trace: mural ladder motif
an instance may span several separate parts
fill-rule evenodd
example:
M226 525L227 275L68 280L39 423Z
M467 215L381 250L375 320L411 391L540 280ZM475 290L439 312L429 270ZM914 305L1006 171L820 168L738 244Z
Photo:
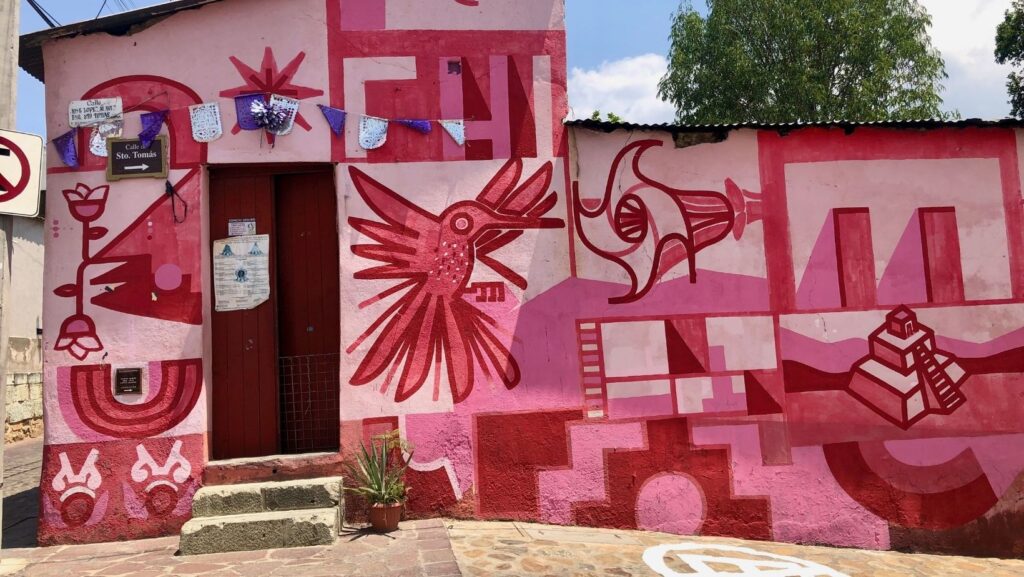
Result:
M577 329L581 377L585 409L587 418L604 418L607 414L607 388L604 379L603 353L601 342L599 325L594 322L577 322Z
M913 354L929 401L934 400L937 405L933 409L950 413L966 401L965 397L954 385L953 381L936 360L933 352L927 348L926 343L922 342L913 348Z

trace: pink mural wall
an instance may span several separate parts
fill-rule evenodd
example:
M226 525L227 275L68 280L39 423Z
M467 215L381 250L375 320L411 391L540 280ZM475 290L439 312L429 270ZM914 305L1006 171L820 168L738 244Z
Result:
M226 1L179 13L131 36L96 34L52 42L45 47L49 134L65 133L69 101L117 95L128 109L126 132L137 130L141 111L169 109L172 198L161 180L105 181L105 162L79 141L82 167L70 170L50 153L46 287L46 426L40 539L48 544L171 534L185 521L209 458L213 404L210 253L208 169L225 164L335 163L341 280L340 453L373 434L397 428L416 446L409 475L410 513L632 528L854 546L1020 555L1023 432L1024 270L1018 134L991 128L908 130L806 128L789 132L736 130L717 142L678 147L669 132L567 130L565 35L561 0L525 0L512 5L441 0ZM256 132L234 130L234 95L269 91L301 101L294 131L270 144ZM390 118L467 119L464 147L437 128L427 135L393 125L384 146L365 151L354 115ZM226 134L208 145L192 140L187 106L219 101ZM127 401L112 392L111 374L126 366L144 367L144 393ZM319 113L318 103L348 110L351 119L337 138Z
M600 290L607 301L573 315L579 378L584 407L566 421L566 447L558 465L544 467L537 475L540 517L565 522L866 547L1018 555L1023 461L1014 447L1021 439L1022 336L1019 137L1013 130L964 128L926 131L808 128L784 134L771 131L734 130L724 141L678 148L670 134L618 131L607 134L578 129L572 134L580 171L574 176L575 290ZM551 502L573 487L587 487L571 505Z

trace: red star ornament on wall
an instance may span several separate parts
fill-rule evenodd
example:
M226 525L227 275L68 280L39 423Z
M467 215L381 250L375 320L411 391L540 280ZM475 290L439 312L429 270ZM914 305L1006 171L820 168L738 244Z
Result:
M271 47L266 47L260 69L256 70L245 64L233 55L230 60L244 81L243 85L221 91L219 96L233 98L245 94L259 93L270 94L276 94L300 100L306 99L324 94L322 90L293 84L292 81L305 57L305 52L299 52L283 69L279 70ZM308 131L312 128L300 112L296 115L295 123ZM232 129L232 134L237 134L241 129L237 122Z

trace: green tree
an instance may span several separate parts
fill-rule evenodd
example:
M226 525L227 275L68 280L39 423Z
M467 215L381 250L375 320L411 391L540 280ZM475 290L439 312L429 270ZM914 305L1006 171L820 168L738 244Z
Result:
M928 31L932 18L917 0L707 0L708 16L702 16L686 0L675 14L670 36L671 46L667 73L659 84L659 97L674 104L678 123L728 123L748 121L773 122L848 120L864 121L959 117L941 110L941 81L947 77L940 53L932 46Z
M1004 21L997 26L995 57L998 64L1009 64L1017 68L1009 74L1007 85L1013 116L1024 117L1024 74L1019 70L1024 64L1024 0L1014 0L1010 9L1005 12Z

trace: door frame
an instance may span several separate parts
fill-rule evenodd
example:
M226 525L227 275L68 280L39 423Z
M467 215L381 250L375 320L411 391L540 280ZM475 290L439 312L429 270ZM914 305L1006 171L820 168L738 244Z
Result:
M324 173L330 175L336 197L338 196L337 179L337 163L327 162L280 162L276 163L220 163L203 165L201 203L199 214L201 218L201 257L203 300L202 344L204 361L203 368L206 396L207 463L214 463L226 461L213 456L215 431L214 422L213 343L213 317L214 311L212 243L215 239L211 230L211 210L212 192L211 181L215 173L227 176L271 176L295 174ZM274 454L256 458L301 458L302 455L281 455L280 427L278 426L278 447ZM274 339L274 350L278 348L276 329ZM280 406L278 398L277 412L280 425ZM275 305L275 329L277 325L277 313ZM340 235L341 224L339 220L338 225ZM338 208L342 198L338 197Z

